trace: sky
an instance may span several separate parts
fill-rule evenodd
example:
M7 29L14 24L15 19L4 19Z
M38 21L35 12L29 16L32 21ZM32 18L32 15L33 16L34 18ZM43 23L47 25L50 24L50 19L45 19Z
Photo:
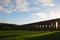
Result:
M55 19L56 18L60 18L60 0L0 0L0 23L7 23L16 24L20 25L25 24L36 22L44 21L45 20Z

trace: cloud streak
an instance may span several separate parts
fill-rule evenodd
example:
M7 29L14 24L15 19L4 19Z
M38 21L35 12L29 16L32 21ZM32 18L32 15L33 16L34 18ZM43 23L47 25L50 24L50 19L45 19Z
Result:
M41 12L33 14L32 15L38 18L38 17L43 19L44 20L52 19L56 18L60 18L60 11L51 11L47 13L43 12Z

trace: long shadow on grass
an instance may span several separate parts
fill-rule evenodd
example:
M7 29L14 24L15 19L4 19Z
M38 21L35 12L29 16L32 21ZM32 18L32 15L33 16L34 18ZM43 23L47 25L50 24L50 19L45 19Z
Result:
M39 36L31 38L25 39L28 40L60 40L60 32L56 32L56 33L46 35L42 36Z
M17 34L11 34L13 35L8 35L0 36L0 39L11 37L18 36Z

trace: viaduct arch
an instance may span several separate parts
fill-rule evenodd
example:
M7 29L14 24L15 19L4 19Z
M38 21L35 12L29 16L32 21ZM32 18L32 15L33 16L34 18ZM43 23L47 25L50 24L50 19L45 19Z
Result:
M50 20L39 22L29 24L23 25L20 27L23 29L30 30L34 30L32 31L37 30L41 31L54 30L60 30L60 19L53 19L51 20Z

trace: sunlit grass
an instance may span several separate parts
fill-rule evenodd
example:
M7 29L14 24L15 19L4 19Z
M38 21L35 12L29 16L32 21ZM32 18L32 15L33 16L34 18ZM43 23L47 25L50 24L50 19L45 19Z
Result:
M0 40L25 40L36 37L41 36L43 36L51 34L58 32L60 31L27 31L15 30L0 30Z

